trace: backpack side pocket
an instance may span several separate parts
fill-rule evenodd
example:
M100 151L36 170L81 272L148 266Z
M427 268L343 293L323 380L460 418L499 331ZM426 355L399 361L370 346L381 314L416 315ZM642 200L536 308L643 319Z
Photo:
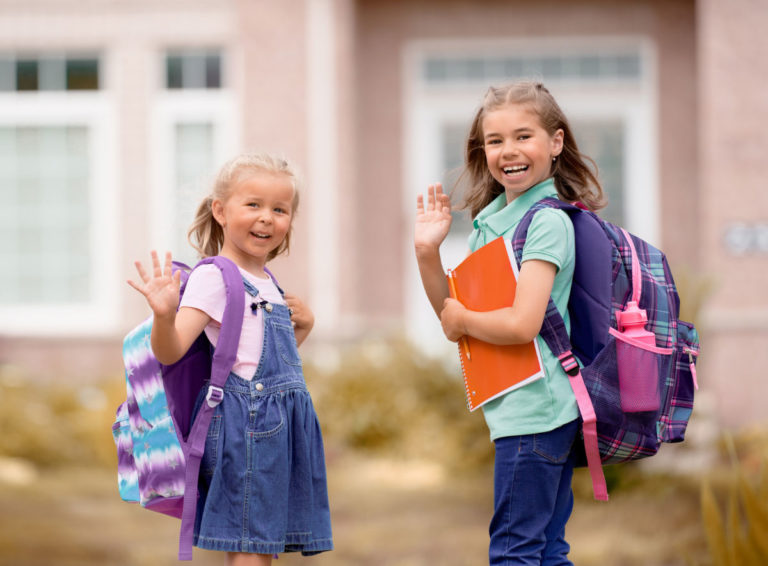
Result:
M662 428L660 432L662 441L671 443L683 441L687 424L692 412L694 399L694 390L697 389L695 367L699 354L700 346L698 333L691 323L678 320L677 341L675 349L668 397L665 401L665 409L662 416Z
M112 427L113 438L117 449L118 465L118 487L121 498L128 502L139 502L138 478L133 455L133 441L131 433L127 402L123 402L118 408L115 421Z

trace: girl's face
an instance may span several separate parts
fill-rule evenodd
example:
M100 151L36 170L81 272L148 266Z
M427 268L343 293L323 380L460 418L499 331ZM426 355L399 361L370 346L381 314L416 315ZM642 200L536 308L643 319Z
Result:
M533 186L545 180L551 176L553 158L561 153L563 145L563 131L559 128L552 136L543 128L537 115L529 106L518 104L511 104L487 113L482 122L486 162L492 177L504 187L508 203Z
M233 186L226 200L213 200L212 209L215 218L222 227L224 234L224 241L221 252L244 268L261 272L270 253L280 245L290 230L293 214L294 188L290 177L284 174L256 171L241 180Z

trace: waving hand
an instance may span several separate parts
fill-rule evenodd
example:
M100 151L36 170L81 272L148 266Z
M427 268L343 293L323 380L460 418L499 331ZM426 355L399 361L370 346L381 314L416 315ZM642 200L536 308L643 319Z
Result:
M150 276L140 262L136 260L135 265L141 279L141 284L128 279L128 284L141 293L146 299L156 317L166 317L175 315L179 302L180 278L180 272L172 273L172 259L170 251L166 253L164 264L161 268L160 260L156 251L152 251L152 272Z
M417 206L414 235L414 243L417 252L438 248L449 232L452 219L449 195L444 194L440 183L428 186L427 195L427 201L425 206L423 195L419 194L417 198Z

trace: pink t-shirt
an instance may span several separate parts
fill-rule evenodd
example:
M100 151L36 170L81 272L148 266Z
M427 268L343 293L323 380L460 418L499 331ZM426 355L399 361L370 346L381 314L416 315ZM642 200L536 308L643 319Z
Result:
M190 276L179 306L195 308L204 312L212 319L205 328L205 334L215 347L219 335L226 299L224 283L221 271L214 265L204 265L195 269ZM242 379L251 380L255 374L262 351L264 326L262 309L257 309L255 315L251 308L253 297L246 292L243 324L235 362L232 371ZM241 269L241 274L259 291L259 298L277 304L286 304L271 278L261 279Z

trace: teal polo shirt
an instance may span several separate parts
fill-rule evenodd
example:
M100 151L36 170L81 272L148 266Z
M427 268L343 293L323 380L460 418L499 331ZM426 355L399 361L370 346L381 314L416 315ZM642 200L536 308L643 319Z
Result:
M484 405L483 412L490 431L491 440L504 437L547 432L576 419L580 414L567 376L540 334L537 338L546 376ZM575 259L574 234L572 223L565 212L553 209L544 209L536 214L530 226L523 251L523 262L534 259L550 262L557 267L552 293L552 297L570 332L570 322L567 307L572 282ZM552 178L532 187L508 204L504 192L477 214L473 223L474 229L469 238L471 252L499 237L512 238L516 227L527 210L542 198L558 196Z

